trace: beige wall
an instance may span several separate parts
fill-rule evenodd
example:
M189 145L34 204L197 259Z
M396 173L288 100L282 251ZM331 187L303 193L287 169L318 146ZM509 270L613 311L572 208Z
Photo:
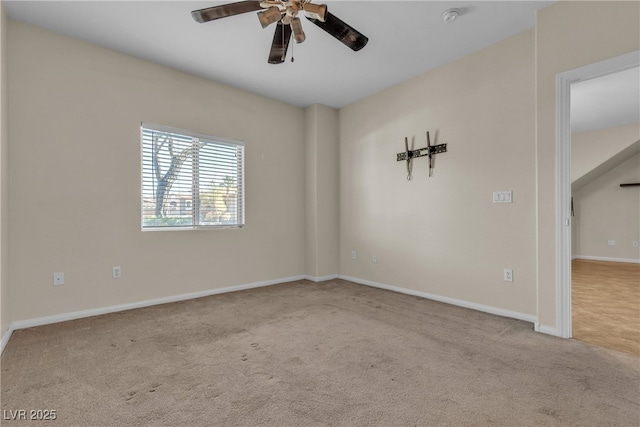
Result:
M557 74L640 49L640 3L617 1L591 2L560 2L538 11L536 25L536 45L537 129L536 133L537 169L538 299L538 319L542 327L556 329L556 314L555 187L555 80Z
M640 241L640 194L636 188L621 188L620 183L640 183L640 154L637 154L620 165L584 187L574 194L574 203L576 215L574 218L576 239L575 255L579 257L597 257L640 261L640 248L631 246L633 241ZM616 240L616 246L608 246L608 240Z
M19 320L287 277L304 275L304 248L304 110L193 76L10 20L8 39L11 167L10 176L11 290L12 320ZM246 142L246 228L239 230L140 232L140 155L139 126L142 121L157 123ZM63 270L67 284L59 287L52 286L52 273ZM287 126L273 126L273 111L287 118ZM111 266L122 266L122 279L111 279Z
M316 104L305 109L305 135L306 216L305 243L306 275L313 279L325 278L329 276L335 276L338 272L338 259L339 179L339 169L338 165L339 153L339 124L338 111L328 107Z
M340 274L534 316L536 312L535 262L534 31L530 30L346 107L340 111ZM428 178L428 158L414 159L412 181L407 181L405 163L396 161L396 153L404 151L404 138L408 136L415 149L426 146L426 130L431 131L432 143L448 143L448 152L436 156L433 177ZM492 204L492 191L513 190L514 204ZM503 282L504 268L514 269L515 282ZM357 250L358 260L351 260L351 250ZM375 253L378 261L375 265L370 259Z
M571 135L571 183L583 177L592 170L617 154L630 146L640 139L640 123L626 125L579 133L575 133Z
M4 8L4 4L0 1L0 339L9 328L10 320L9 269L9 182L8 137L7 102L6 90L7 86L7 17Z

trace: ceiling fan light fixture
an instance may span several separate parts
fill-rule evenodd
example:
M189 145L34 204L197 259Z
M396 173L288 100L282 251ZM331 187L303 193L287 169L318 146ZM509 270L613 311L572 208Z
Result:
M280 9L274 6L258 13L258 18L261 24L262 28L265 28L274 23L280 20L282 15Z
M301 18L295 17L291 19L291 27L293 34L294 41L297 43L301 43L304 42L305 38L305 34L302 28L302 25L300 19Z
M307 18L312 19L318 20L321 22L325 22L327 13L327 6L324 4L319 4L305 3L303 6L303 12Z

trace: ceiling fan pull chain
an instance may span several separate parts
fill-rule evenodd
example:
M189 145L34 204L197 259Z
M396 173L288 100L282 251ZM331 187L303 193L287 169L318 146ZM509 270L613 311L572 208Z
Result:
M292 43L291 46L292 53L291 57L291 61L293 64L294 60L294 47L295 43Z

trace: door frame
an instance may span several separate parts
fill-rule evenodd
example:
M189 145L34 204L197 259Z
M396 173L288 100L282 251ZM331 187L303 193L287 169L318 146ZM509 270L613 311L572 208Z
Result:
M572 337L571 306L571 189L571 147L570 94L571 84L595 78L640 66L640 50L638 50L556 75L556 189L555 193L556 219L556 309L557 329L561 337L568 338Z

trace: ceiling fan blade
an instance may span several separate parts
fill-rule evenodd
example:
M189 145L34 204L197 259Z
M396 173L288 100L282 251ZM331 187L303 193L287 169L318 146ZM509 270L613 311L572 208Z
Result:
M291 26L278 22L276 27L268 61L271 64L278 64L284 62L290 41L292 32Z
M320 20L307 18L316 25L337 39L348 47L355 51L358 51L364 47L368 42L368 38L329 12L327 12L325 22L321 22Z
M254 11L261 10L262 8L259 1L241 1L224 5L216 6L193 11L191 13L194 20L200 23L204 23L210 21L222 18Z

